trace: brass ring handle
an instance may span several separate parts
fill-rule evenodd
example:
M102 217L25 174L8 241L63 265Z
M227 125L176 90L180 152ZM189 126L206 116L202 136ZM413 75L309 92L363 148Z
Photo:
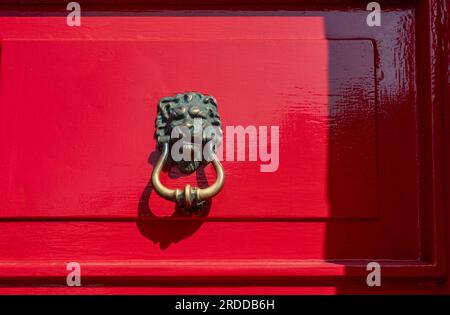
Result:
M211 198L218 194L223 187L225 176L223 168L215 153L211 151L212 162L217 175L215 182L210 186L203 189L196 187L191 187L188 183L183 190L179 189L172 189L168 188L162 184L159 177L162 170L167 161L169 152L169 143L163 143L161 155L152 172L152 184L157 194L166 199L177 203L178 204L183 206L188 209L192 207L192 205Z

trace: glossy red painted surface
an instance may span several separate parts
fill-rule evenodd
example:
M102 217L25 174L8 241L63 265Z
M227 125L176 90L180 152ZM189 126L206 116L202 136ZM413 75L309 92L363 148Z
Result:
M334 137L333 155L352 157L337 169L348 177L333 193L342 197L335 216L360 217L375 217L377 213L375 117L373 54L373 47L369 40L357 40L289 39L282 33L277 39L235 39L201 40L200 33L194 40L176 39L131 41L127 40L4 40L2 46L4 92L0 97L3 106L0 123L2 155L0 172L10 175L0 181L2 217L38 216L132 217L137 215L137 203L149 181L151 170L159 154L153 138L156 105L161 97L188 90L196 90L214 95L218 101L225 134L224 142L228 143L233 136L228 127L239 126L269 129L247 140L248 151L255 149L257 161L251 161L247 152L245 161L237 161L238 137L234 146L223 144L227 183L223 190L214 200L214 206L208 217L296 218L333 216L328 196L329 138ZM174 169L163 177L169 186L178 187L197 182L196 175L180 178L182 174ZM171 214L174 205L153 194L146 203L157 213ZM328 91L328 49L342 61ZM268 133L268 152L274 147L280 154L274 156L270 172L265 171L270 161L263 161L260 152L266 148L262 138ZM160 30L180 23L187 24L186 19L158 23ZM329 114L327 93L334 94L336 108ZM349 120L350 126L329 130L341 120ZM279 140L269 133L273 126L279 128ZM361 87L353 96L345 92L354 89L354 81ZM190 18L192 24L201 24L203 19ZM226 18L216 20L225 27L229 23ZM246 17L236 20L245 29ZM37 185L40 178L46 178L46 185ZM144 19L140 28L151 28ZM359 137L354 137L354 128L360 129ZM306 26L313 27L317 24L314 20Z
M186 11L148 12L142 16L85 16L79 29L65 26L65 16L16 17L0 16L0 174L0 275L1 293L71 293L65 288L66 262L75 261L81 263L84 288L74 288L73 293L184 293L196 286L196 292L251 293L442 293L449 289L441 285L447 274L446 264L445 197L444 118L440 109L445 102L445 42L440 18L446 4L432 1L427 4L390 5L383 13L383 27L369 28L365 23L366 11L355 4L352 10L335 4L299 8L287 12L263 11L257 16L251 11L206 11L188 16ZM273 172L261 172L262 161L223 161L227 179L223 191L215 197L206 217L173 217L173 205L156 196L148 180L158 155L153 137L156 105L160 97L194 89L217 97L224 130L228 126L279 126L279 140L268 138L279 146L279 167ZM177 186L199 181L200 186L214 179L209 166L202 175L185 177L173 170L163 178L168 185ZM366 287L367 261L379 261L383 267L383 288Z

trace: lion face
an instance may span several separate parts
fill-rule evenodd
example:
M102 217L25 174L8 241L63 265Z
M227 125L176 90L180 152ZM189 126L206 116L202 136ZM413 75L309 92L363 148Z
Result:
M220 118L217 111L217 102L213 97L194 92L187 92L171 97L165 97L160 100L155 124L156 128L155 137L160 147L164 143L168 143L170 148L177 143L186 156L190 156L190 158L175 162L170 153L168 163L176 163L183 173L192 173L202 164L209 163L204 157L204 148L207 143L213 143L212 150L215 150L220 143L222 136ZM213 130L216 132L203 132L206 130ZM176 133L175 137L171 136ZM175 128L177 132L174 133Z

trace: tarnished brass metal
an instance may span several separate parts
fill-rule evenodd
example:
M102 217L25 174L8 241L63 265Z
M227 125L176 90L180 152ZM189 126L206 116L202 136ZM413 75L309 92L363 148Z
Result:
M161 197L175 202L182 208L189 211L195 209L203 208L204 202L219 193L224 183L225 176L223 168L215 153L217 147L221 141L222 135L220 118L217 112L217 103L213 97L194 92L189 92L170 97L162 98L159 103L157 116L155 124L156 128L155 134L161 154L159 159L153 170L152 177L152 184L155 190ZM169 189L160 182L160 174L166 164L177 166L181 172L189 174L197 170L201 164L205 164L212 162L217 175L215 182L207 188L200 188L187 185L182 189ZM170 154L172 147L177 143L180 148L188 151L189 159L176 159ZM183 131L183 138L177 136L173 137L175 127ZM201 130L195 130L195 125L199 126L200 121ZM206 128L210 132L205 132Z

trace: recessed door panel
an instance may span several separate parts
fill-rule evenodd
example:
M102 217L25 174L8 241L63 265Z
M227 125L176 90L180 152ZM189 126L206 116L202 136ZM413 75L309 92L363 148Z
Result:
M224 135L221 154L226 176L226 186L215 199L209 217L244 218L325 218L334 217L375 218L377 214L376 128L374 59L372 43L368 40L254 39L194 40L182 39L167 41L107 41L5 40L2 45L1 100L1 172L8 175L1 177L0 215L4 217L46 217L50 216L125 217L137 216L139 205L147 204L156 215L173 213L173 204L148 191L150 174L159 154L153 137L157 103L161 97L192 90L213 95L218 100ZM201 185L215 180L210 166L194 175L185 176L174 168L162 175L167 186L182 187L188 183ZM339 60L330 74L330 53Z

